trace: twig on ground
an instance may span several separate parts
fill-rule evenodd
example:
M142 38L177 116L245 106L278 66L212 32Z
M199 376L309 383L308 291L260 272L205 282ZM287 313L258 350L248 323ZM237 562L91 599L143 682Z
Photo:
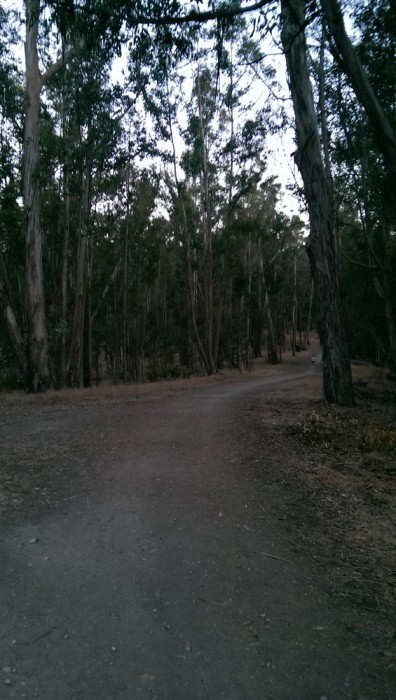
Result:
M281 557L267 553L263 552L260 552L263 556L277 560L283 561L289 563L293 563L291 560Z
M290 540L282 535L279 534L280 539L281 538L290 544L300 549L301 549L301 545L298 544Z
M201 678L202 682L207 698L209 698L209 696L205 681L202 671L200 671Z
M44 638L50 635L56 628L54 627L47 631L43 634L38 637L33 639L29 641L20 642L16 642L16 645L29 645L39 641Z

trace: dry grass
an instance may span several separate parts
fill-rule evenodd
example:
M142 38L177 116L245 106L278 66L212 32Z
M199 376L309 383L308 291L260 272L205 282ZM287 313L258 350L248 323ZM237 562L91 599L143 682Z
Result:
M27 394L22 391L4 392L0 393L0 411L6 411L15 407L27 407L36 406L44 408L62 404L73 406L82 406L94 403L98 405L112 403L154 399L159 398L164 395L168 395L219 384L245 381L247 377L254 380L260 377L270 377L280 375L295 370L297 366L308 363L310 355L319 351L319 344L316 338L310 347L309 352L298 353L293 357L291 351L285 352L279 365L274 366L267 363L265 356L256 360L253 371L249 371L225 368L211 376L200 376L192 375L188 378L166 379L155 382L115 384L110 380L102 381L97 387L75 389L68 388L58 391L53 388L42 394Z
M312 511L318 523L317 541L332 552L333 562L330 568L329 577L339 595L352 595L347 587L353 586L353 595L365 605L373 605L380 610L388 603L395 602L396 548L396 386L383 372L369 365L353 363L353 373L357 390L357 405L353 408L340 409L318 401L306 411L302 418L289 427L289 431L310 453L310 468L302 473L301 477L305 483ZM344 580L343 587L339 588L339 580Z
M293 385L293 390L284 386L254 402L254 410L248 416L256 415L254 430L250 428L244 449L251 450L255 478L263 483L264 493L283 493L274 517L283 512L289 528L290 540L298 543L298 551L306 550L314 557L316 572L330 589L335 601L348 605L354 616L353 627L382 667L391 673L396 673L396 586L396 385L382 372L368 364L353 364L353 374L356 384L357 405L352 408L331 407L323 400L322 377L315 374Z

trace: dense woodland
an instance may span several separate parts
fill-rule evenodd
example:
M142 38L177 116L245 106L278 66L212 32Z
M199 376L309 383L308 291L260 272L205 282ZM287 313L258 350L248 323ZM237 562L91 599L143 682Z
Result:
M10 0L0 7L0 303L0 385L40 391L50 387L89 386L107 373L116 381L136 381L198 372L210 374L225 366L252 369L259 355L277 364L285 348L306 348L312 327L319 331L323 345L324 391L329 402L354 404L349 358L362 358L396 369L396 7L392 0L313 0L190 3L176 0L106 0L25 0L24 6ZM303 218L288 215L278 180L267 169L271 139L292 124L296 132L294 160L301 177L293 190L307 208ZM290 93L281 99L286 74ZM17 59L25 51L24 64Z

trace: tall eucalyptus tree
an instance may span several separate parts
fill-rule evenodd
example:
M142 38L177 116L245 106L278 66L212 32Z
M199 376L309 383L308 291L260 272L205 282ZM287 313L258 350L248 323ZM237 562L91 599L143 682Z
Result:
M320 302L321 320L321 328L323 340L323 368L324 390L326 398L329 402L344 405L353 405L354 397L348 350L343 323L339 292L339 285L336 252L335 215L333 204L332 182L327 176L322 153L308 65L306 40L304 30L306 17L304 0L282 0L282 42L286 58L295 118L297 147L295 159L303 180L310 221L310 230L308 249L316 291Z

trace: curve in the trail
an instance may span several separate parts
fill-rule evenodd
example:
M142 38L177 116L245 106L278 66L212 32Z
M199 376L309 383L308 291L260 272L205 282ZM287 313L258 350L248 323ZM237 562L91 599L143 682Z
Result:
M89 439L88 457L96 467L94 484L38 519L22 518L5 528L1 542L2 566L0 570L1 667L12 670L0 677L0 698L39 698L43 700L222 700L318 700L322 697L338 698L350 690L361 671L357 657L345 658L346 631L322 589L314 564L280 538L282 524L264 518L258 499L271 498L239 468L240 453L236 433L239 409L252 396L282 382L292 382L319 370L310 366L298 372L201 389L150 401L78 409L72 414L57 408L52 424L48 415L46 440L63 425L68 427L63 438L82 450ZM29 431L39 430L40 417L30 416ZM23 438L23 419L18 427Z

